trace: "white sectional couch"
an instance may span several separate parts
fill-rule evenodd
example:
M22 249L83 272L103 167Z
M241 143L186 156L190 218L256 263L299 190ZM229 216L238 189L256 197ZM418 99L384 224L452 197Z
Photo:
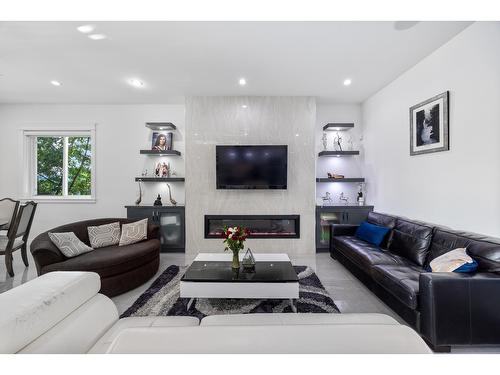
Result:
M119 319L116 307L110 299L98 293L100 286L99 275L89 272L51 272L0 295L0 353L235 353L432 353L417 333L386 315L380 314L253 314L208 316L200 321L192 317L138 317Z

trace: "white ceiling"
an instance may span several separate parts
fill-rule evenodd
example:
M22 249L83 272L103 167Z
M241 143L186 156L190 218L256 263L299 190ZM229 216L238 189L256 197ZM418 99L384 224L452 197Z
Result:
M426 22L412 23L376 22L1 22L0 27L0 102L7 103L162 103L177 102L187 95L254 95L315 96L324 102L361 102L449 40L471 23L465 22ZM107 34L108 38L94 42L75 28L87 23L96 24L96 32ZM140 90L127 84L130 78L139 78L146 83ZM244 88L238 85L239 77L245 77L248 83ZM343 80L348 77L354 82L350 87L343 86ZM63 86L57 87L50 84L51 79L61 81Z

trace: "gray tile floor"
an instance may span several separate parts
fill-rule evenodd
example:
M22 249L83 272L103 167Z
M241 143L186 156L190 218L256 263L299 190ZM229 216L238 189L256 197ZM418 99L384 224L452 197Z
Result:
M292 257L292 264L297 265L304 265L312 267L315 271L326 289L339 308L341 312L346 313L355 312L360 313L367 312L388 314L404 324L400 317L379 299L338 262L334 260L325 252L310 256L300 256ZM30 254L30 265L27 269L22 262L20 252L15 252L14 257L14 267L15 277L10 277L6 272L3 257L0 257L0 293L26 282L36 277L36 269ZM186 258L184 254L160 254L160 267L157 275L144 285L121 295L113 298L120 314L126 310L163 270L172 265L178 265L182 266L186 264ZM500 353L500 347L484 347L478 348L467 347L463 348L453 348L452 353Z

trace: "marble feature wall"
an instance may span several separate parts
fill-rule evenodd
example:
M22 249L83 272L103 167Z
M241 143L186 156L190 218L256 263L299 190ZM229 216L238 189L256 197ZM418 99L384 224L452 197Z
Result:
M292 255L313 254L315 250L314 218L315 212L315 128L316 104L314 98L306 97L188 97L186 104L186 253L192 256L199 252L219 252L223 250L222 241L218 239L204 239L204 214L299 214L301 218L300 239L247 239L248 246L256 252L285 252ZM288 145L288 190L216 190L215 145L238 145Z

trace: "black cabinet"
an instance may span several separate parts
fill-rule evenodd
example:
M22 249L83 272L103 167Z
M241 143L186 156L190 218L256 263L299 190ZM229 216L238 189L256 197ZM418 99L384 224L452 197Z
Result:
M367 218L369 212L373 211L374 206L316 206L316 248L317 252L328 251L330 240L330 233L329 224L359 224Z
M161 245L161 252L185 252L185 210L183 206L126 206L128 218L135 218L139 219L146 218L150 219L153 223L159 226L159 234Z

